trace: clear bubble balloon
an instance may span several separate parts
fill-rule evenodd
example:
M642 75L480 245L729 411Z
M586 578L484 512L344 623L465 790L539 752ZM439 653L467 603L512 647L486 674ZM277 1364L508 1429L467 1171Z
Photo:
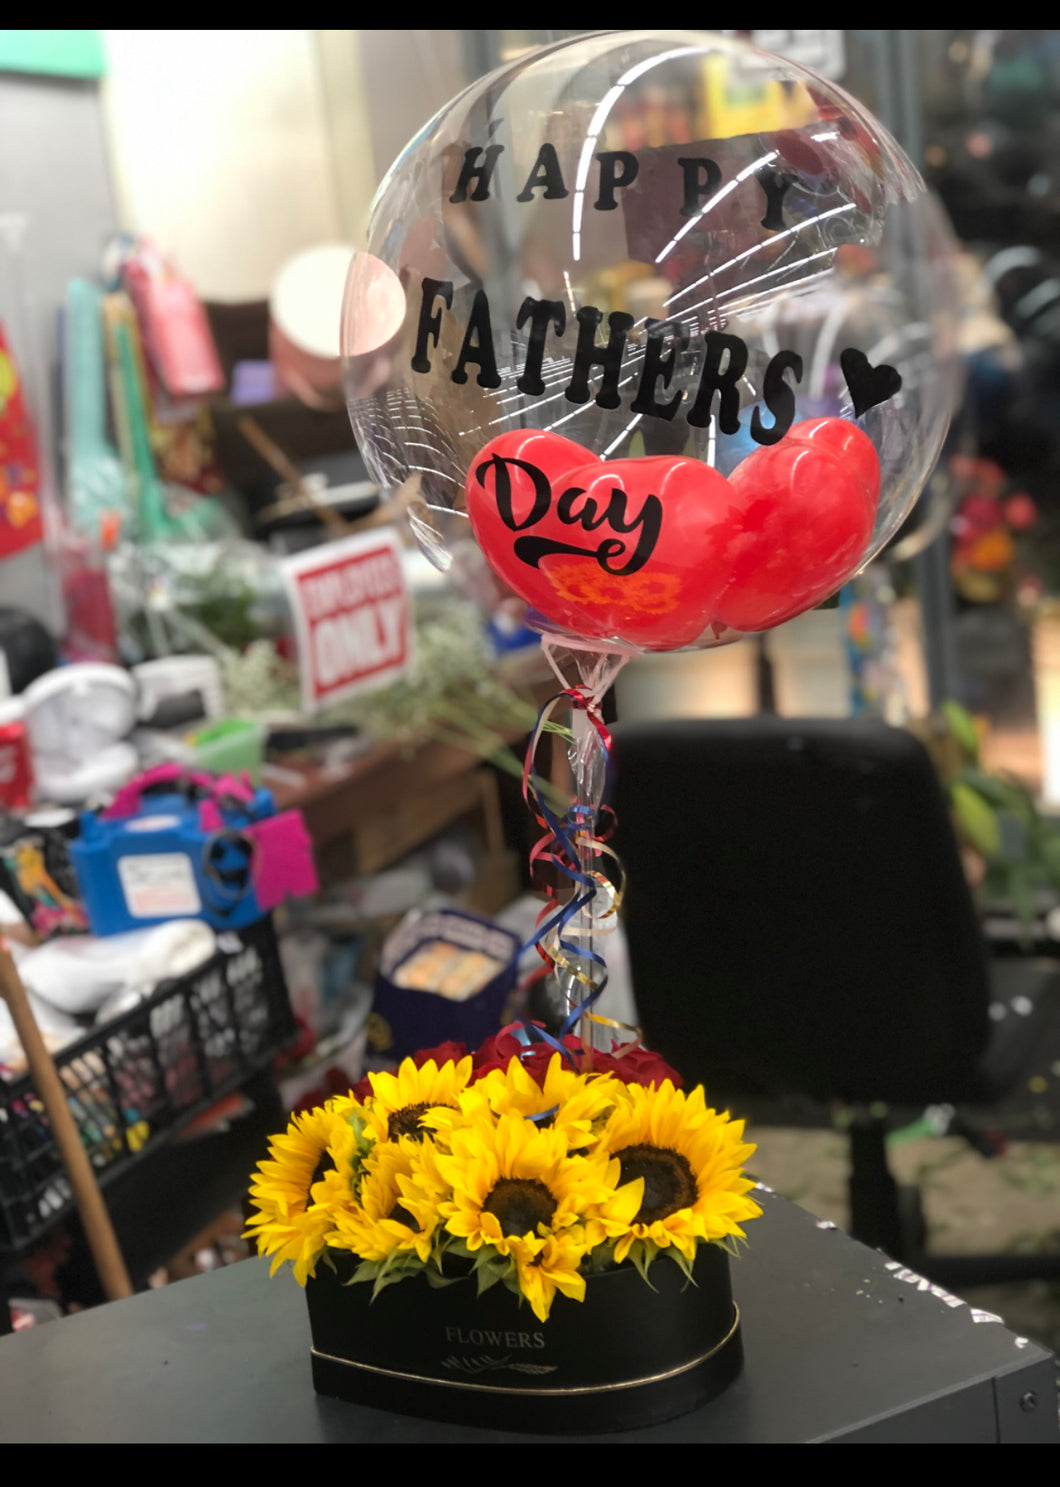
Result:
M690 32L635 32L592 35L527 54L467 88L412 140L382 182L373 207L366 250L352 262L343 309L344 370L350 416L370 472L385 487L404 486L413 532L433 561L446 567L454 548L474 538L501 582L527 601L541 631L605 650L646 651L708 646L772 627L828 598L896 533L931 471L944 438L954 392L956 366L952 234L916 170L879 123L842 90L790 62L727 39Z

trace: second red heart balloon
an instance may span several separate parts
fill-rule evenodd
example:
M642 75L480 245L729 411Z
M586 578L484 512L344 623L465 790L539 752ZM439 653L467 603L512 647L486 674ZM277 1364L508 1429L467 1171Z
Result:
M844 419L826 418L796 424L778 444L759 449L742 461L730 477L741 510L730 531L726 557L728 576L715 613L721 623L743 631L763 631L813 607L836 592L853 573L867 549L876 516L879 491L879 460L867 434Z

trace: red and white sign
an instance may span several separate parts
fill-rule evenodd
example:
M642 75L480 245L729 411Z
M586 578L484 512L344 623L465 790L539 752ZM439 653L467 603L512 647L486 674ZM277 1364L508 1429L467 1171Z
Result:
M411 614L399 539L393 529L381 529L317 548L284 561L284 579L293 612L298 646L303 708L310 713L372 687L390 683L408 669L411 657Z

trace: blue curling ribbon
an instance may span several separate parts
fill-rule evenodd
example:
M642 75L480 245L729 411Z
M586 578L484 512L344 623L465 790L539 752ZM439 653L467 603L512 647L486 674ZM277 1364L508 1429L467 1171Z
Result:
M592 813L584 803L575 801L562 819L549 806L533 768L533 762L544 725L557 702L567 699L587 711L600 736L605 755L605 775L610 769L610 739L591 702L576 688L551 697L540 710L529 744L524 772L524 795L529 805L532 794L534 807L549 833L541 848L533 853L532 862L540 858L549 862L578 889L569 901L538 925L533 934L520 948L520 955L530 948L539 948L546 939L552 939L565 955L599 969L599 980L594 980L590 971L590 992L566 1015L558 1039L532 1023L521 1024L532 1041L548 1043L577 1069L577 1062L563 1041L600 998L608 981L605 959L596 951L575 943L563 936L567 925L584 909L589 907L599 890L595 878L583 869L578 858L577 833L585 830ZM554 965L555 956L547 955Z

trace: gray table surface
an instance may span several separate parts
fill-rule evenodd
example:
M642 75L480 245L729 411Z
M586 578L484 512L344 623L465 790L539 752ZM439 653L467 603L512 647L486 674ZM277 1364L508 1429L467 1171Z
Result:
M1053 1355L1006 1330L1000 1320L932 1291L923 1281L765 1190L762 1218L747 1228L751 1243L733 1267L734 1289L743 1314L744 1373L722 1396L697 1412L666 1424L601 1439L644 1442L961 1441L1049 1441L1058 1438ZM510 1433L437 1424L317 1397L310 1379L310 1335L304 1297L289 1274L270 1280L265 1261L253 1260L19 1334L0 1341L0 1442L510 1442L524 1438Z

